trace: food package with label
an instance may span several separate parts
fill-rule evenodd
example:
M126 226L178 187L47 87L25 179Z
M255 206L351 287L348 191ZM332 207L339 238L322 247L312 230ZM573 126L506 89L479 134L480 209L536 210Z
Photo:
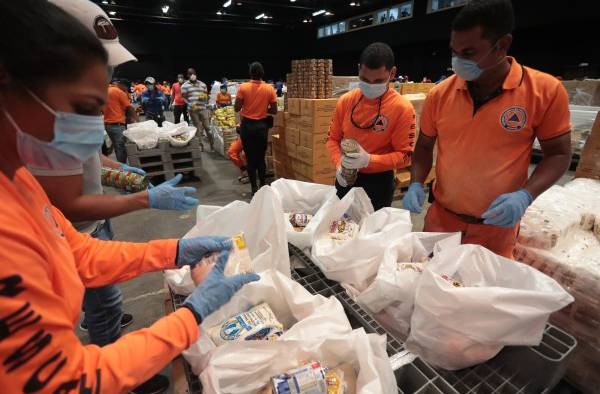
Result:
M295 231L303 231L304 229L313 218L313 215L305 213L286 213L287 218Z
M346 241L355 238L358 233L359 229L359 224L354 221L345 215L342 219L333 221L330 226L329 233L330 237L335 240L342 241Z
M345 373L342 367L332 369L323 367L319 361L313 361L300 367L291 370L285 373L274 376L270 379L270 384L260 394L342 394L354 392L355 391L348 391L348 386L345 381ZM352 365L346 365L346 370L352 370Z
M258 340L277 340L283 333L283 326L277 319L270 307L267 303L262 303L225 321L221 325L210 328L208 334L217 347L231 341Z
M239 274L252 272L252 261L243 232L232 237L233 247L224 270L224 276L231 276Z

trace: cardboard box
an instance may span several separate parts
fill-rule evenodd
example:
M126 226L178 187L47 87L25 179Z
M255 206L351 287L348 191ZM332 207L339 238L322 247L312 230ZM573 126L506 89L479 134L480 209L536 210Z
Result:
M300 117L299 126L300 130L307 132L311 132L315 134L320 134L329 132L329 128L331 121L331 117L313 117L303 116Z
M328 133L320 133L316 134L311 132L307 132L303 130L299 130L299 145L309 148L314 149L323 146L325 146L328 139Z
M277 127L284 127L285 125L285 117L284 112L278 112L274 117L274 126Z
M301 112L301 116L318 117L326 117L331 118L335 110L338 99L336 97L331 99L300 99Z
M435 85L434 83L402 83L401 85L401 89L400 93L404 95L405 94L423 93L427 94Z
M286 121L286 127L294 127L299 128L301 123L301 117L297 115L291 115L291 113Z
M286 149L286 153L288 158L297 158L297 145L289 142L290 141L286 141L285 145Z
M291 143L297 145L301 144L300 143L300 132L298 128L290 126L286 127L285 137L286 143Z
M301 146L296 146L296 154L295 158L304 162L308 164L313 165L313 163L318 163L322 161L329 161L330 157L329 153L325 148L325 147L313 149Z
M600 180L600 112L599 112L592 127L592 129L582 151L578 165L576 169L575 176L576 178L580 177Z
M288 111L290 115L301 115L300 103L300 99L296 98L289 98L288 101Z

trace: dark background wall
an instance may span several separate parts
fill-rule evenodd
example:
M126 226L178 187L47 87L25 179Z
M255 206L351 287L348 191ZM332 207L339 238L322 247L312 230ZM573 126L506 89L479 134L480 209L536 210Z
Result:
M415 0L413 17L407 20L316 40L316 25L289 27L272 30L248 30L230 29L225 25L207 28L197 26L159 25L141 22L115 22L121 40L139 59L139 63L130 63L117 68L117 75L135 79L153 75L161 79L174 79L176 74L191 66L196 68L202 81L211 81L226 76L230 78L247 78L247 65L254 60L260 60L265 67L268 80L283 77L289 72L291 59L314 57L333 58L335 75L356 75L356 62L363 47L374 41L385 41L393 47L400 72L418 81L425 75L435 80L450 64L450 54L448 47L450 24L459 9L452 9L431 14L426 14L427 0ZM600 17L600 1L572 0L555 1L533 0L513 0L517 20L512 53L523 64L568 78L585 76L600 77L599 25ZM590 63L588 67L579 67L579 63Z

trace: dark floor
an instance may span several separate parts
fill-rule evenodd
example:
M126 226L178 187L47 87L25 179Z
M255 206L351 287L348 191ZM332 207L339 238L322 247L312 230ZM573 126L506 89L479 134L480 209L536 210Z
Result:
M195 223L195 210L183 212L153 210L149 209L132 213L113 219L113 225L117 240L143 242L155 239L170 238L178 238L184 235ZM196 196L200 200L200 204L211 205L224 205L235 200L242 200L249 201L249 185L243 185L238 182L239 170L230 162L215 152L202 153L203 170L200 175L200 181L184 181L186 186L192 186L198 189ZM164 315L164 301L167 295L163 281L163 276L161 272L147 274L118 286L123 290L125 312L133 314L134 322L125 332L127 332L148 326ZM414 231L422 231L424 214L412 216ZM554 394L573 394L578 392L565 384L555 389ZM79 331L78 333L83 342L87 342L87 335ZM572 173L560 179L562 184L572 177ZM170 370L168 366L163 372L170 376ZM393 206L401 207L400 201L396 201ZM115 191L106 190L110 193Z

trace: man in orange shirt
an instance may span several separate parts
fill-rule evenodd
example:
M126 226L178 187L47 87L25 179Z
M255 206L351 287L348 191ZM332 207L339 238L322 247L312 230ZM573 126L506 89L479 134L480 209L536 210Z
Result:
M403 202L404 207L414 212L420 212L425 198L422 184L431 169L434 145L437 139L436 181L433 191L435 201L427 213L424 230L435 232L462 231L464 243L480 244L498 254L511 258L522 215L535 198L557 181L569 167L571 158L570 141L570 118L567 93L561 83L552 76L521 65L507 53L511 45L514 17L511 0L472 0L462 9L453 22L450 45L453 53L452 63L456 74L448 78L431 90L424 104L420 123L421 131L415 151L411 172L412 182ZM528 177L528 170L534 138L539 140L544 156L532 175Z
M375 210L391 206L395 187L394 180L394 170L410 165L415 135L415 112L411 103L389 87L389 81L393 80L396 70L393 50L385 43L373 43L366 47L361 55L358 69L360 81L359 88L353 90L341 97L337 104L331 125L326 146L337 169L336 186L338 197L342 198L353 186L362 187L370 198ZM353 139L360 145L358 153L342 154L340 144L343 139ZM359 170L357 179L354 185L348 185L341 173L342 168Z
M137 115L133 106L129 99L127 92L129 83L122 80L116 80L108 87L108 98L106 106L104 110L104 120L106 132L111 140L114 148L117 161L125 163L127 159L127 154L125 146L125 138L122 133L126 128L126 123L133 123L137 121Z
M267 118L267 114L277 115L277 100L274 88L263 81L264 73L263 66L258 62L253 62L250 66L249 71L252 80L241 85L236 96L235 111L241 113L241 123L240 134L247 160L247 168L253 194L258 190L256 177L257 171L261 188L266 183L266 169L265 156L268 139L268 128L273 125Z
M221 108L226 106L230 106L232 103L232 98L230 93L228 93L227 89L227 85L221 85L219 93L217 94L216 101L217 107Z

